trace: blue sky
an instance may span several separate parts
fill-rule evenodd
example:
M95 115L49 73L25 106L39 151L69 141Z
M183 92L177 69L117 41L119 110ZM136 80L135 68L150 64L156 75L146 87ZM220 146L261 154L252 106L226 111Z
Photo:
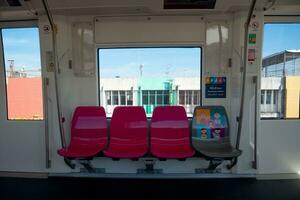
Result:
M201 48L130 48L128 49L100 49L99 54L100 76L103 77L113 77L117 76L124 77L140 77L140 65L143 65L143 77L178 77L199 76L200 74Z
M100 68L100 73L102 77L113 77L117 76L126 77L139 77L139 65L143 65L143 77L166 76L168 71L170 77L183 77L194 76L200 74L201 52L201 48L132 48L130 49L101 49L99 54ZM23 67L28 70L36 69L40 69L40 53L39 34L37 28L19 28L15 29L2 29L5 63L7 68L9 65L8 60L14 58L16 69L20 69ZM264 35L263 56L267 56L274 53L282 51L286 49L300 49L300 23L296 24L265 24Z
M263 57L285 50L297 49L300 50L300 23L296 23L298 24L266 24L264 28L264 34L263 53Z
M4 50L4 55L6 70L9 66L8 60L15 60L15 67L18 71L24 67L26 71L27 70L36 70L41 68L40 53L40 46L38 28L10 28L6 29L2 29L3 46ZM34 72L31 72L34 76Z

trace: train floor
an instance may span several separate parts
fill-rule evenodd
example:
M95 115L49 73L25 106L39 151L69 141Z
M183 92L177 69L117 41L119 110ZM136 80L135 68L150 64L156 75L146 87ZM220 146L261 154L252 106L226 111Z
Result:
M46 179L10 178L0 178L0 200L13 199L38 199L42 200L47 199L79 199L83 200L90 199L97 199L101 200L106 199L138 199L142 200L147 199L167 199L165 200L180 199L184 200L193 199L203 200L222 199L240 199L244 200L249 199L262 199L266 200L271 199L273 200L278 199L287 200L291 199L300 200L300 180L269 180L243 179L170 179L163 180L153 179L110 179L88 178L60 178L53 177Z

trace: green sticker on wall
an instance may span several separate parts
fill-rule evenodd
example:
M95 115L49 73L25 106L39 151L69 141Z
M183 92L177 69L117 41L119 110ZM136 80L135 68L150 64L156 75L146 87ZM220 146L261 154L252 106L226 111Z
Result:
M249 44L256 44L256 34L249 34Z

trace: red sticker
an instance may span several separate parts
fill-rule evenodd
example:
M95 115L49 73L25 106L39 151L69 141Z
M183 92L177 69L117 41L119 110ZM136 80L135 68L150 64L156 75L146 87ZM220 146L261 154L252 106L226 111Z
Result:
M248 49L248 61L255 61L256 57L255 53L255 49Z

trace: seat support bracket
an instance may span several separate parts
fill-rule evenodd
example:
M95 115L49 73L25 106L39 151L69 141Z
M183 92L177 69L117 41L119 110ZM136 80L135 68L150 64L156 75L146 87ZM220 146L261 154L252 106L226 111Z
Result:
M73 162L72 164L72 160L68 158L67 159L65 156L64 161L71 169L75 169L76 166Z
M210 159L209 165L207 169L210 170L215 170L223 161L223 159L212 159L211 161Z
M233 158L230 163L230 164L227 165L227 169L229 169L229 170L233 168L237 163L237 158Z
M217 169L217 168L223 161L223 159L213 159L211 160L210 161L208 167L205 169L203 169L199 168L195 169L195 173L220 173L221 171L221 169Z
M144 169L138 169L137 172L139 174L160 174L162 173L162 169L154 169L154 166L157 160L156 158L142 158L142 159L144 163L146 168Z
M79 160L79 162L83 167L84 165L84 167L87 171L87 172L91 173L95 173L96 171L96 170L92 165L90 161L91 160Z

